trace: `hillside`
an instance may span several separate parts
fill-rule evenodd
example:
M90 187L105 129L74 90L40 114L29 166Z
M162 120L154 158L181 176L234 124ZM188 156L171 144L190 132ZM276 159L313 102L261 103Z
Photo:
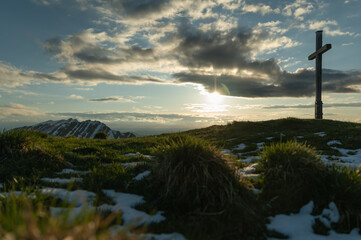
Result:
M1 158L0 183L4 197L0 197L0 237L7 232L17 233L27 223L22 211L8 213L3 206L28 206L20 201L30 201L34 219L44 219L44 213L37 212L39 202L49 211L49 219L64 216L64 211L69 211L65 221L72 221L83 211L95 210L94 218L106 219L110 212L114 220L108 222L107 229L112 225L113 233L122 234L119 240L140 236L157 239L284 239L287 235L291 239L360 239L361 208L359 202L361 198L361 174L357 169L361 163L361 124L327 120L305 120L289 118L259 122L236 122L226 125L193 130L180 134L168 134L152 137L101 140L66 138L56 138L35 132L5 132L0 135ZM131 231L136 232L134 227L143 226L140 230L143 235L124 235L124 227L136 222ZM48 226L40 223L36 226L42 234ZM70 231L59 227L53 234L57 236L65 231ZM72 224L86 224L93 218L87 218ZM99 237L103 228L99 226L93 235ZM9 192L29 200L16 200ZM17 219L23 224L6 224ZM35 192L38 201L31 197Z

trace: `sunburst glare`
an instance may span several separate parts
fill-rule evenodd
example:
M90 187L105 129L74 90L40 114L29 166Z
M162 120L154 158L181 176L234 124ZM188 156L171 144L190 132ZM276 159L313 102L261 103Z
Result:
M223 96L217 92L216 91L208 94L207 95L208 101L212 104L218 104L222 103L223 99Z

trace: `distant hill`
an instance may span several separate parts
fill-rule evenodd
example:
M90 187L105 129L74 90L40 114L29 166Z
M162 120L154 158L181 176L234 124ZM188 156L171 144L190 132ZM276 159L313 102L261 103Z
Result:
M74 136L78 138L94 138L95 134L100 131L107 133L110 139L115 139L135 137L133 133L128 132L124 133L114 130L110 129L107 125L98 121L94 121L88 120L80 122L77 120L71 118L67 120L63 120L53 121L51 120L30 126L26 126L21 128L22 129L32 130L36 130L44 132L52 136L61 137Z

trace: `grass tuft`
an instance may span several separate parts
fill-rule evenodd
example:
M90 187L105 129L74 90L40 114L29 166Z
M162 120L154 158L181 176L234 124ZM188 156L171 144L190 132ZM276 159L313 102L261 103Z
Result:
M221 153L219 149L203 140L185 135L176 136L168 138L165 143L157 148L159 161L153 171L156 184L162 185L161 192L161 196L170 204L174 204L179 207L181 211L197 210L201 212L212 211L220 211L228 204L232 204L237 190L237 179L234 173Z
M321 162L320 157L314 148L309 147L306 143L298 143L295 140L284 143L280 142L265 146L263 151L260 155L260 169L264 170L262 196L271 206L274 212L289 212L296 211L305 204L310 201L320 197L327 193L327 186L325 186L323 180L328 173L327 167Z

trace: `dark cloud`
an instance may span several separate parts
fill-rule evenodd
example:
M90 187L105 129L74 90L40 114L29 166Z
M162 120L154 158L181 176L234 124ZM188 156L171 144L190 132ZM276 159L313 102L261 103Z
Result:
M160 13L170 7L170 0L111 0L110 2L110 6L113 11L120 15L124 17L125 16L132 18L145 18L151 15L155 14Z
M178 29L178 36L181 40L179 46L175 49L178 54L178 60L182 65L190 67L204 67L225 68L233 68L246 63L245 59L249 54L252 49L251 48L248 43L252 37L251 29L234 29L227 33L223 33L213 30L207 31L203 31L194 27L194 26L188 23L182 23Z
M114 97L110 97L106 98L101 98L93 99L89 99L89 101L98 102L107 102L118 101L121 99Z
M240 28L236 28L224 33L215 30L203 31L185 22L180 25L178 29L178 37L181 41L175 50L179 63L190 70L173 74L175 81L181 83L195 83L202 84L210 93L216 89L220 92L235 96L256 98L259 97L300 97L313 96L315 91L315 74L313 70L307 69L300 69L293 73L291 72L283 71L275 59L257 60L249 59L253 52L270 36L267 32L258 32L251 29ZM346 72L335 70L323 69L323 91L337 93L352 93L361 91L353 86L361 84L361 71ZM205 71L205 69L212 67L213 71ZM227 73L233 71L232 75Z
M299 104L295 105L278 105L266 106L261 109L302 109L309 108L313 108L316 106L313 104ZM361 107L361 102L357 102L339 103L330 103L324 102L323 106L324 108L343 107Z
M136 45L132 46L115 48L105 45L107 38L101 35L103 33L94 33L92 28L71 36L64 40L58 37L47 40L43 45L43 48L49 53L57 55L57 53L59 58L68 60L72 58L82 62L82 64L113 64L128 63L141 60L142 62L153 61L157 58L154 55L153 49L149 48L142 48Z
M57 54L61 52L61 38L59 37L54 37L56 38L52 38L44 42L43 47L46 51L47 52L53 54Z
M223 75L219 76L213 75L205 75L198 73L182 72L184 73L177 73L173 75L177 82L187 83L186 82L202 84L207 90L211 92L215 90L214 82L216 78L217 90L222 92L222 88L226 87L231 96L249 97L253 98L262 97L300 97L313 96L315 93L315 74L313 70L303 69L294 73L282 72L275 74L270 73L269 76L270 79L266 80L254 77L245 77L229 75ZM361 91L357 88L354 88L355 85L361 85L361 72L359 71L347 72L325 69L323 71L323 92L344 93L357 93Z
M73 70L72 68L68 68L66 67L62 69L61 68L60 72L65 73L67 77L71 80L90 81L112 81L122 83L147 83L145 82L151 83L149 82L158 83L162 83L165 81L164 80L154 77L150 76L130 75L119 75L106 71L102 69L77 69Z

